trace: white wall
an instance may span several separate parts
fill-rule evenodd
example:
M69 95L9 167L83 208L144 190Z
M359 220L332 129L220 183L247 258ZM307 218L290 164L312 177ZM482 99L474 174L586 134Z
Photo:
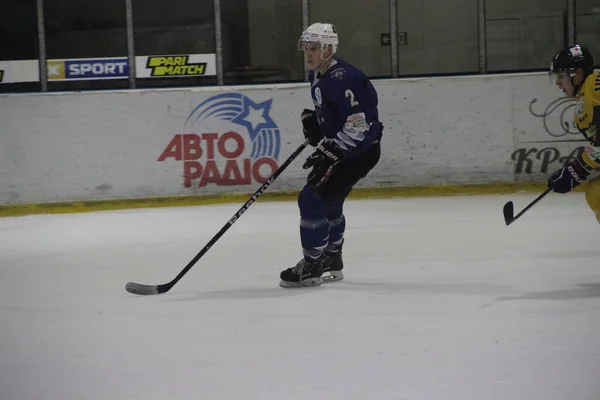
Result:
M307 84L292 85L166 90L6 95L0 97L0 204L49 202L94 199L239 192L254 192L260 183L254 178L231 185L233 177L243 178L245 164L254 165L260 157L252 154L253 143L244 125L204 115L193 124L186 122L193 110L204 101L218 94L238 96L229 103L231 115L238 115L244 107L255 111L242 118L255 124L273 121L272 129L258 136L266 151L280 139L279 155L272 150L264 155L280 164L302 141L300 114L303 108L311 106ZM562 94L549 82L546 74L529 74L375 81L380 97L380 116L385 126L382 158L379 164L360 185L369 187L543 180L575 149L583 145L579 135L567 135L561 127L561 106L545 119L533 115L529 108L533 99L532 111L539 114ZM189 188L185 186L185 161L171 159L157 161L175 135L210 133L209 137L222 137L233 130L245 147L245 152L230 163L217 152L209 163L207 142L202 142L203 156L186 164L209 170L203 181L212 181L216 175L226 174L232 179L200 186L201 179L193 179ZM273 185L273 190L298 189L304 184L307 172L300 167L310 150L306 150ZM230 138L225 143L225 153L235 151L236 140ZM264 165L260 171L265 177L270 171Z

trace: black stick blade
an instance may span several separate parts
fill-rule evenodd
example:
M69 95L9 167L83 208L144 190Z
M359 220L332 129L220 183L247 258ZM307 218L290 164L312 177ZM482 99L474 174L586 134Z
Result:
M132 282L128 282L125 287L127 292L134 294L141 295L152 295L161 293L158 286L154 285L146 285Z
M504 205L503 210L504 219L507 226L514 221L514 205L512 201L509 201Z

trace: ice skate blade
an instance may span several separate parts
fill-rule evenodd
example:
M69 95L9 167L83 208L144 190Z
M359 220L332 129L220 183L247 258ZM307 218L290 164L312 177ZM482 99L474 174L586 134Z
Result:
M340 281L344 279L344 275L342 271L341 270L339 271L329 271L329 275L327 275L323 276L323 281L326 283Z
M322 284L323 282L323 278L319 277L317 278L311 278L304 280L300 282L289 282L282 280L281 280L279 285L284 288L298 288L307 287L318 286Z

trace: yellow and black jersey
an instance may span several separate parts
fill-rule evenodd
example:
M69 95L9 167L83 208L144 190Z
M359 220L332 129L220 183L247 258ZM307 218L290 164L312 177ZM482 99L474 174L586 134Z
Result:
M579 130L590 142L591 146L587 146L583 155L583 159L591 168L600 168L600 135L598 131L600 130L600 73L596 72L588 76L584 82L578 95L574 119L575 125Z

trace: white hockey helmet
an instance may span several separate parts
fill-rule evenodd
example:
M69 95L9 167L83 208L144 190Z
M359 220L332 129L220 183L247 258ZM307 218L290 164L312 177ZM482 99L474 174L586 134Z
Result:
M338 43L338 35L334 26L329 23L314 23L302 32L301 36L298 42L298 50L302 50L305 43L319 43L324 51L330 45L334 54L337 50Z

